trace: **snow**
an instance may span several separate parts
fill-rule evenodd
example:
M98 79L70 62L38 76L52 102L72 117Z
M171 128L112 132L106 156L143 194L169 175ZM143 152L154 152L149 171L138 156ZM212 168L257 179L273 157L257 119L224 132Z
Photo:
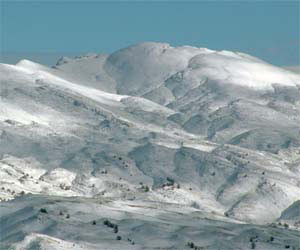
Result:
M46 250L50 250L55 249L59 250L72 249L77 250L82 249L86 249L88 250L93 249L97 249L93 247L87 249L87 245L79 244L72 242L65 241L58 238L47 236L49 235L34 233L29 234L31 235L26 236L24 240L21 242L14 245L15 250L23 250L25 246L33 248L31 246L36 244L39 247Z
M246 58L235 53L226 51L220 51L222 52L217 52L206 55L198 55L192 58L189 63L189 67L200 72L200 74L214 80L223 81L223 85L227 83L239 85L257 90L272 89L272 84L276 83L280 83L286 86L294 86L300 82L299 76L268 64L254 60L251 58Z
M4 122L5 121L15 121L15 122L23 124L28 125L34 122L47 126L49 125L49 122L47 118L42 116L33 115L27 112L22 110L17 106L15 106L9 103L1 102L0 105L0 121Z
M300 66L285 66L287 67L282 67L285 69L291 71L295 73L300 74Z
M202 144L203 145L196 143L183 143L184 148L185 147L197 149L201 151L210 152L216 148L216 145Z
M125 97L120 95L110 94L102 91L79 85L70 82L60 78L47 72L42 70L37 64L33 63L30 62L26 60L26 64L22 63L23 62L22 60L20 64L17 64L19 68L27 70L32 75L33 79L37 80L42 83L45 81L49 83L57 85L60 87L73 91L78 94L83 95L101 103L112 106L119 105L120 100Z
M0 64L0 209L1 249L111 249L185 249L190 240L204 249L251 249L250 238L256 236L256 249L283 249L287 244L296 250L299 237L299 219L297 215L300 192L300 143L299 139L300 109L299 75L271 65L259 59L240 52L218 51L188 46L174 47L164 43L141 43L115 52L110 55L100 55L92 54L75 58L62 58L53 69L27 60L22 60L16 65ZM102 223L106 218L118 225L118 234ZM284 223L289 224L289 230L284 227ZM122 236L122 240L116 240L117 235ZM40 212L44 207L48 213Z
M116 88L119 93L129 93L144 94L156 87L173 74L186 68L190 59L191 58L198 53L205 54L213 52L209 50L198 49L191 47L182 47L176 48L164 43L150 43L141 43L118 51L110 55L105 63L104 68L116 82L117 84Z

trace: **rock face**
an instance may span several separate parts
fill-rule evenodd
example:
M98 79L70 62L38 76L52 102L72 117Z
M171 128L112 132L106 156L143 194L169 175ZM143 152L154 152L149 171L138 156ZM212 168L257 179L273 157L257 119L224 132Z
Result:
M16 65L0 64L0 211L1 247L5 249L11 247L18 249L68 249L73 247L81 249L140 249L184 249L188 242L199 249L253 249L253 244L259 249L282 249L288 241L291 248L297 249L300 222L296 212L299 207L300 180L300 75L271 65L249 55L236 52L212 50L187 46L177 47L159 43L142 43L105 55L92 54L72 59L63 57L53 69L24 59ZM119 228L110 231L101 222L108 218ZM46 209L47 213L40 214L40 208ZM269 239L279 234L279 239Z

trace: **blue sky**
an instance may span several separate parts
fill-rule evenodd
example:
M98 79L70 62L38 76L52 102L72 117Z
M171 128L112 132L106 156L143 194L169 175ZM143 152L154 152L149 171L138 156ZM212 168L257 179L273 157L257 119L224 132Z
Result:
M299 1L174 1L54 1L1 1L1 49L2 55L1 62L13 63L21 58L25 57L48 64L54 64L59 55L80 55L88 52L109 53L123 47L143 41L154 41L167 42L174 46L189 45L220 50L224 49L245 52L261 58L276 65L299 65L299 46L300 42L299 19Z

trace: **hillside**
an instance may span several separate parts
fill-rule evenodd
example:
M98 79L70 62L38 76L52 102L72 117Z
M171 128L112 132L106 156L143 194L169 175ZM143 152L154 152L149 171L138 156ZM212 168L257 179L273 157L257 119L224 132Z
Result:
M15 65L0 64L0 221L1 249L190 249L192 241L195 249L299 249L300 225L299 217L300 173L300 75L271 65L259 59L243 53L213 50L188 46L176 47L161 43L140 43L107 55L91 54L74 58L61 58L56 65L50 68L24 59Z

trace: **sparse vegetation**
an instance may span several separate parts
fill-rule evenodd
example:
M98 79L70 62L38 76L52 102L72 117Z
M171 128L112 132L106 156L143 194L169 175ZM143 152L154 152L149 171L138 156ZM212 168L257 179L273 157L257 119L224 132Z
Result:
M47 214L48 213L46 209L45 208L41 208L40 211L42 213L46 213Z
M101 174L107 174L108 173L106 169L102 169L104 170L101 170Z
M194 248L194 243L192 242L188 242L187 245L188 246L191 248Z
M145 192L149 192L149 187L146 185L141 188L143 188Z
M135 245L135 243L132 239L128 238L126 239L133 245Z
M113 228L114 233L118 233L119 232L118 225L113 223L108 220L104 220L103 224L108 227L111 228Z
M175 182L174 179L173 179L169 177L166 178L168 182L167 185L172 186L170 185L174 185Z
M65 185L67 184L62 183L59 185L62 190L70 190L71 188L72 187Z
M114 233L118 233L118 225L114 224L114 228L113 226L114 230Z
M196 245L192 242L188 242L187 245L189 247L196 250L200 250L204 248Z
M138 183L142 186L139 188L145 192L149 192L150 189L149 186L143 184L143 182Z
M300 227L300 221L296 221L295 223L294 221L294 226L296 227Z
M225 158L229 161L231 161L232 157L231 155L227 155Z
M105 225L109 227L112 227L113 224L108 220L106 220L102 223Z
M80 102L78 100L74 100L73 103L74 106L80 106Z

